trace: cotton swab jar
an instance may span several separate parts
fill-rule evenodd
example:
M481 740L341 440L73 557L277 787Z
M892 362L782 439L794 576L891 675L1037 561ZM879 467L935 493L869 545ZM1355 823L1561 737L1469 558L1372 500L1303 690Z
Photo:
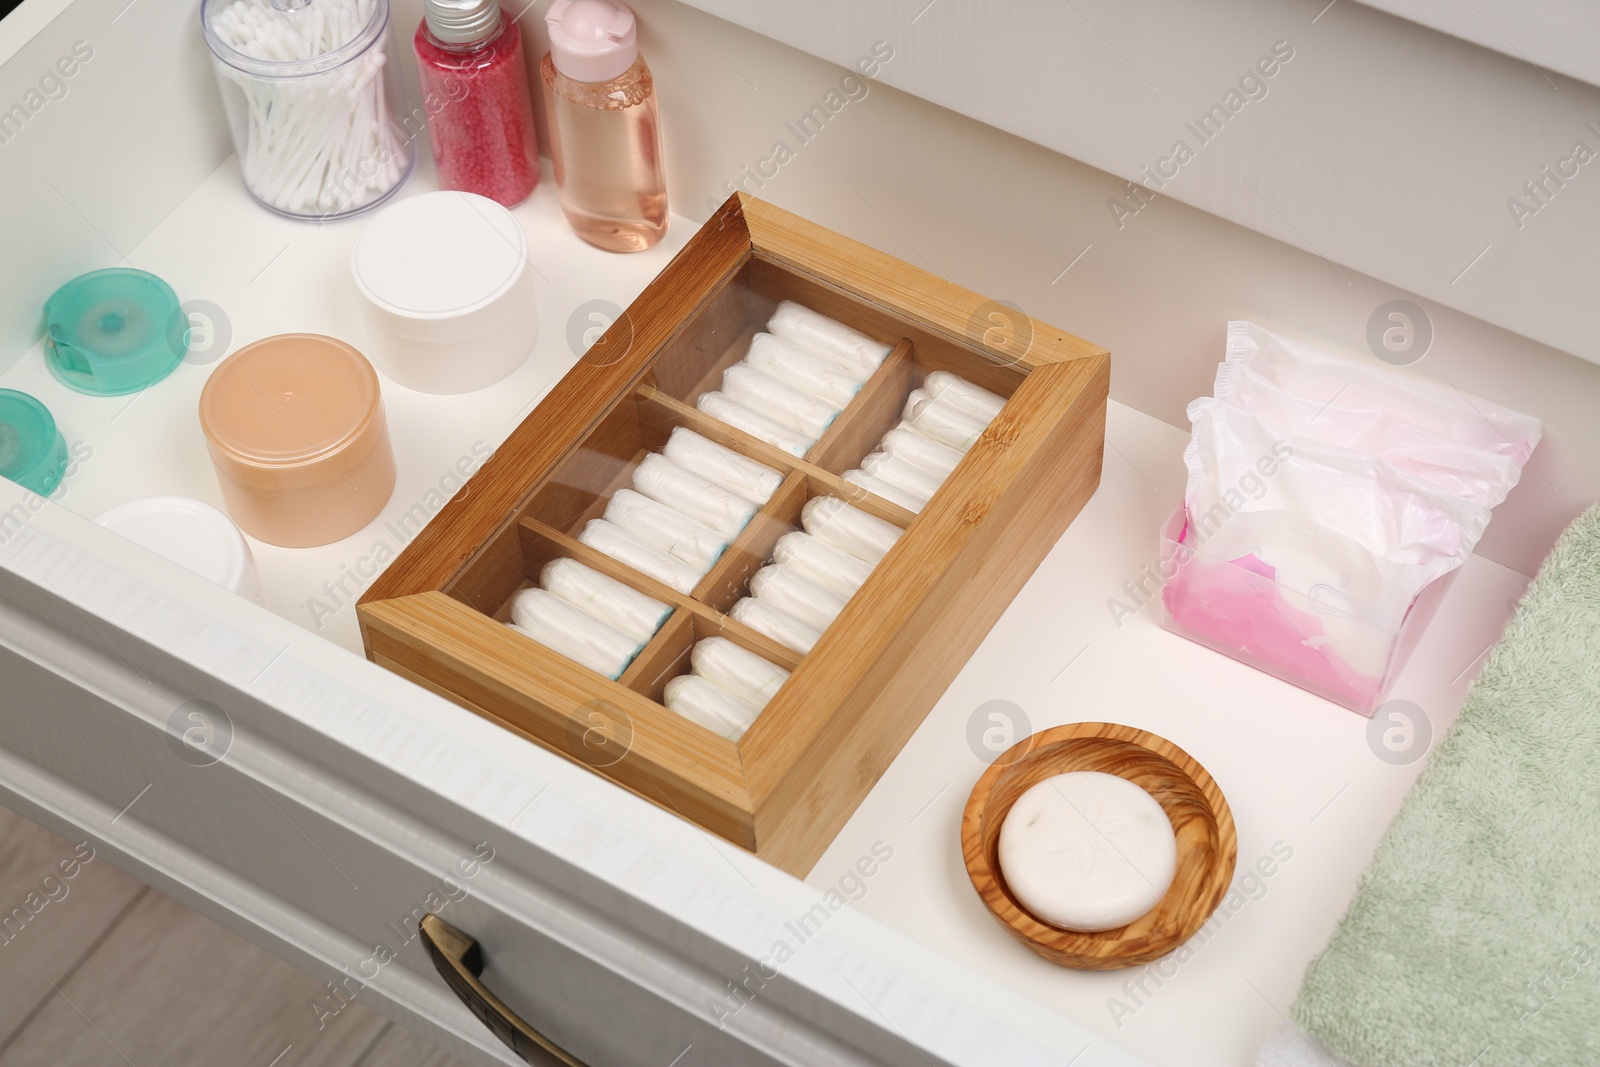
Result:
M383 202L406 179L414 163L414 137L427 119L397 114L405 99L399 64L391 60L388 0L203 0L201 18L245 186L268 209L292 218L324 220L348 216Z

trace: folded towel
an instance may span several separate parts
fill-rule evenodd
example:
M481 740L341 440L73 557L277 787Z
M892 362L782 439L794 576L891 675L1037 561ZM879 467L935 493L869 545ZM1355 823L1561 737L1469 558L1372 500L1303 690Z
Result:
M1291 1025L1286 1023L1272 1033L1259 1051L1255 1067L1351 1067L1348 1063L1335 1057L1317 1042Z
M1575 520L1544 564L1466 699L1462 712L1392 823L1330 944L1310 966L1292 1014L1295 1023L1335 1055L1361 1067L1567 1067L1600 1064L1600 872L1600 506Z

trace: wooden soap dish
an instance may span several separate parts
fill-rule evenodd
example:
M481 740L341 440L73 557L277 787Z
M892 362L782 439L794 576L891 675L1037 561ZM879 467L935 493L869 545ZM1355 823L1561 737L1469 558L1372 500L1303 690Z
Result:
M1217 784L1200 764L1172 742L1143 730L1111 723L1075 723L1048 729L1019 741L996 760L979 779L968 800L962 821L962 846L969 877L988 910L1018 940L1053 963L1076 969L1110 970L1143 964L1166 955L1194 935L1207 921L1228 890L1237 858L1237 836L1229 807ZM1171 886L1157 907L1126 927L1097 933L1075 933L1041 922L1022 908L1012 896L999 871L998 844L1002 823L1015 800L1039 781L1073 771L1097 771L1117 775L1145 788L1161 805L1177 833L1177 871Z

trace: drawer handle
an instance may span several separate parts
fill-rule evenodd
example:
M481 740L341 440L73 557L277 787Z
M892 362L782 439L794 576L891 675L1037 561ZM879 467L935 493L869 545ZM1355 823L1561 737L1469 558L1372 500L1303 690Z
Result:
M422 918L419 925L422 939L437 970L454 992L492 1032L526 1062L538 1064L547 1063L550 1056L565 1067L586 1067L525 1022L483 984L480 978L484 965L483 953L474 939L430 913Z

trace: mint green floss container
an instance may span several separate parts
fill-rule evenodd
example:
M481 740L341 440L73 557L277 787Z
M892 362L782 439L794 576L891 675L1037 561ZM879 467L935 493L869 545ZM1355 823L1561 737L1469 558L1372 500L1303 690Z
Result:
M0 389L0 475L41 496L47 496L61 482L67 463L67 448L50 412L34 397L14 390Z
M80 275L59 288L46 303L45 360L56 379L76 391L97 396L114 396L135 392L164 378L183 360L189 345L189 324L171 287L158 276L131 268L110 268Z

